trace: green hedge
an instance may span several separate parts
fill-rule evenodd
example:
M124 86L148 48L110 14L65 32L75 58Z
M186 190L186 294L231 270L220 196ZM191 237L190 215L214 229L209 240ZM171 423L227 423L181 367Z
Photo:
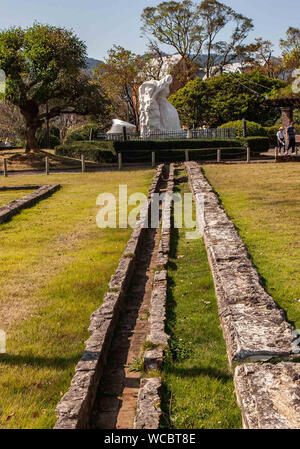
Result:
M68 143L56 147L55 152L57 155L70 157L75 158L81 158L82 153L88 161L89 160L100 163L103 162L114 162L118 159L114 150L113 142L89 141L79 141L77 142Z
M216 149L222 149L222 157L226 158L235 157L234 153L241 154L241 150L250 147L252 154L257 153L264 152L269 149L269 142L268 137L250 137L231 140L207 140L203 139L195 140L188 140L138 141L84 141L69 143L56 147L56 155L80 158L83 153L87 160L98 162L115 162L117 159L117 153L122 153L124 162L142 162L151 160L151 152L155 152L157 162L184 160L184 151L187 150L193 153L194 160L215 159Z
M264 128L264 127L257 123L256 122L246 121L247 129L247 136L267 136L267 134ZM238 121L234 121L226 123L219 127L220 129L224 129L231 128L235 130L237 138L238 137L243 137L243 122L244 121L240 120Z
M244 146L246 147L250 147L251 153L257 153L266 152L269 150L270 146L269 138L267 137L248 137L246 138L239 138L240 143Z
M157 163L168 162L176 162L185 161L185 151L188 150L189 154L189 160L204 161L212 160L210 161L216 161L217 157L217 148L203 148L201 149L192 149L156 150L152 150L155 151L155 159ZM126 163L130 163L149 162L151 161L151 150L146 150L147 151L132 151L122 152L122 161ZM235 159L244 155L246 156L245 147L238 146L240 147L222 147L222 159Z
M220 139L185 139L181 140L144 140L120 141L116 141L112 142L114 147L114 149L117 153L120 152L122 153L130 151L146 151L175 150L177 149L182 150L189 150L205 148L214 148L237 147L241 145L239 141L235 139L230 140Z

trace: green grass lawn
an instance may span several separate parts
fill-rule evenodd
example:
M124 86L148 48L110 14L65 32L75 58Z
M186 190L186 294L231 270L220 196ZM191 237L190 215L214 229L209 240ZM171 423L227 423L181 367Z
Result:
M63 174L47 176L18 176L5 179L5 185L62 183L62 189L33 207L24 210L10 221L0 226L0 328L7 332L7 354L0 354L0 428L51 428L55 422L55 407L68 388L74 372L74 368L84 349L84 342L88 337L89 315L101 305L110 277L113 273L132 230L128 229L99 229L96 225L96 197L103 192L118 193L118 184L127 184L129 193L137 191L147 192L154 173L152 170L74 174Z
M232 376L229 370L225 344L221 331L213 282L207 258L205 247L202 239L194 240L185 240L185 228L172 231L171 254L168 272L168 313L167 332L172 335L171 344L173 359L169 355L165 361L163 368L163 381L165 393L163 403L163 409L166 419L162 419L162 425L185 429L228 429L241 427L240 411L236 403ZM179 189L181 193L190 192L188 184L182 184Z
M32 190L18 190L16 191L0 191L0 207L4 206L5 205L11 201L18 199L32 192Z
M209 180L218 194L228 214L232 219L246 245L253 260L264 280L267 291L271 294L279 306L286 311L288 320L294 324L296 328L300 330L300 184L300 164L294 163L287 164L266 164L205 166L205 172Z

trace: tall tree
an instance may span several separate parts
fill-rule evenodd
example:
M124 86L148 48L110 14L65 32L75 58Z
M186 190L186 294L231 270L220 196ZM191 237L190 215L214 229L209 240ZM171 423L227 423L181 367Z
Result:
M193 62L201 52L204 36L204 31L200 21L198 10L191 0L184 0L181 2L170 1L161 3L156 7L149 7L144 9L141 16L142 22L142 31L145 36L151 34L157 42L173 47L182 58L182 66L184 69L186 80L187 81L191 78L191 74L194 73L194 66Z
M248 36L249 32L253 29L253 23L252 19L250 19L236 12L232 11L231 14L231 20L234 26L233 31L230 38L226 41L219 41L212 45L212 49L218 56L219 62L217 62L218 71L222 74L226 66L232 62L238 57L243 59L251 50L251 45L245 45L244 42ZM211 68L207 64L207 73L209 73Z
M4 98L18 107L25 120L26 132L26 150L38 150L38 143L36 137L37 130L41 128L46 119L51 119L63 113L74 113L85 115L93 111L100 111L104 106L105 100L97 85L91 83L88 75L84 72L86 52L86 46L72 31L62 28L36 23L32 26L24 29L18 27L5 30L0 32L0 67L6 74L6 89Z
M157 42L170 46L180 54L182 58L179 70L180 74L185 73L185 83L195 77L195 61L204 68L207 78L211 77L213 67L218 66L218 70L222 72L225 66L248 49L243 44L253 26L252 20L238 13L226 5L216 0L203 0L198 6L190 0L185 0L180 2L171 1L162 3L155 7L145 8L142 14L142 30L146 37L150 33ZM230 21L235 26L228 42L216 40L220 32ZM207 57L204 62L198 57L204 48L207 52Z
M280 46L282 50L283 56L284 66L286 70L292 71L295 69L300 68L300 28L289 27L286 33L286 38L280 40Z
M138 130L139 122L139 105L138 90L140 85L145 79L145 70L146 59L127 50L120 46L115 46L108 51L108 56L105 61L100 63L98 69L96 69L95 76L98 82L103 88L106 94L112 103L113 113L119 117L134 123Z
M213 56L213 51L216 44L215 40L221 30L231 21L232 17L233 10L226 5L215 0L203 0L198 8L198 13L202 20L205 32L205 47L207 51L206 70L206 75L208 79L211 74L211 69L216 63Z
M166 56L159 46L159 44L155 41L150 39L148 45L148 52L144 55L146 63L145 64L144 71L147 79L159 80L162 76L165 64L165 58Z
M283 62L282 58L278 58L274 56L274 46L270 40L264 40L260 37L255 39L255 47L254 51L255 57L252 63L252 67L268 77L276 79L281 75L284 77L284 71Z

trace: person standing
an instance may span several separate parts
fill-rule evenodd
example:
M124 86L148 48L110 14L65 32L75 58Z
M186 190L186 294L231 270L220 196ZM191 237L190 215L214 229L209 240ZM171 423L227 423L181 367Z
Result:
M280 127L279 131L277 133L277 145L279 149L280 154L281 152L282 149L284 153L285 151L285 141L284 128L282 127Z
M287 150L287 155L289 152L290 148L292 149L292 153L294 153L296 148L296 133L294 125L294 122L293 122L287 127L286 131L287 137L289 142Z

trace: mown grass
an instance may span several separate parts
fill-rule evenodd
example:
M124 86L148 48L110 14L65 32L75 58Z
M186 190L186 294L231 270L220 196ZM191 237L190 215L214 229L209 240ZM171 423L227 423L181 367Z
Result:
M163 404L164 416L162 422L162 426L184 429L222 429L241 428L240 412L235 399L233 380L228 365L225 343L221 331L213 282L207 258L205 247L202 239L194 240L186 240L185 235L186 228L172 231L171 254L168 272L168 310L167 331L172 336L170 344L171 350L164 363L163 370L164 397ZM190 192L188 184L180 184L179 193Z
M0 191L0 207L1 207L12 201L20 198L32 192L31 190L19 190L15 191Z
M287 164L265 164L218 166L205 166L205 173L217 192L228 214L232 219L246 245L255 265L264 280L266 289L273 297L278 305L286 311L288 320L300 330L300 177L300 164L294 163Z
M77 174L64 174L47 176L30 176L7 178L5 185L61 183L62 189L49 198L22 212L7 223L0 226L0 328L7 332L7 354L0 354L0 428L51 428L55 422L55 408L62 395L68 389L75 365L81 356L88 333L89 316L101 304L110 277L113 273L132 229L99 229L96 225L96 197L103 192L118 193L118 184L127 184L129 193L137 191L147 192L154 170L133 171Z

